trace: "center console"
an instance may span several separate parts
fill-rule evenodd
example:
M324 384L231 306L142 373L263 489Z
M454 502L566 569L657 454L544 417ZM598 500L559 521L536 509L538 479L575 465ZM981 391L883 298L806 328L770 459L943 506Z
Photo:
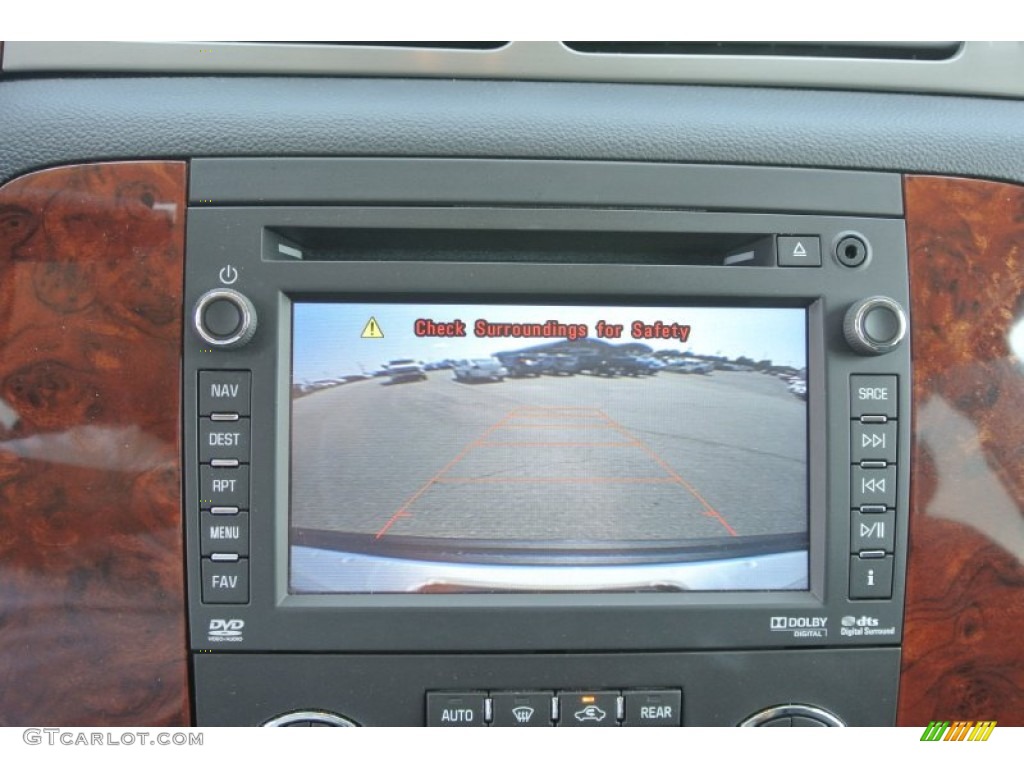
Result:
M368 159L196 160L191 165L183 387L187 564L198 725L661 726L722 725L892 725L895 720L906 562L910 374L907 263L900 178L886 174L782 169L615 163Z

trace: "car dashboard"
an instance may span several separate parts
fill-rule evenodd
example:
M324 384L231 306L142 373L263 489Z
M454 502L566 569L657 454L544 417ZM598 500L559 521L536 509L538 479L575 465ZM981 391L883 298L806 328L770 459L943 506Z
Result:
M922 725L949 720L1024 725L1024 565L1024 227L1024 89L1008 75L1024 55L1020 43L848 44L516 43L442 44L10 43L0 49L0 661L0 725L560 725Z

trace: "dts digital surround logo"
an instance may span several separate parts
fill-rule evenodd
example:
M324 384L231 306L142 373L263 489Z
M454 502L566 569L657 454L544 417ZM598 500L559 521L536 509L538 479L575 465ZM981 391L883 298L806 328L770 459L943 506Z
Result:
M951 723L947 721L931 721L922 734L920 741L987 741L992 732L996 726L997 721L955 721Z

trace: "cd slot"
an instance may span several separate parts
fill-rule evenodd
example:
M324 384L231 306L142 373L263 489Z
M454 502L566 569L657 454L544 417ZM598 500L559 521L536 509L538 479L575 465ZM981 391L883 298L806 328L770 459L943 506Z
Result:
M775 236L762 233L715 233L539 230L428 228L277 227L264 229L263 256L265 261L362 262L400 261L577 264L618 264L772 267L777 264Z

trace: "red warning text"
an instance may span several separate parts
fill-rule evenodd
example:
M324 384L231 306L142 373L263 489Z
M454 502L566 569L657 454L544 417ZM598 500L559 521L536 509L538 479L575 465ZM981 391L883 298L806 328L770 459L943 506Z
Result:
M586 337L588 333L588 326L584 324L569 324L561 323L555 320L550 320L545 323L499 323L491 322L485 319L478 319L474 325L475 336L479 338L563 338L574 340Z
M631 336L635 339L675 339L686 343L690 334L691 326L674 323L667 324L660 321L649 324L639 321L634 321L631 325Z
M415 321L414 328L414 332L417 337L466 337L466 325L462 320L458 319L448 322L438 322L431 319L426 319L422 318Z

